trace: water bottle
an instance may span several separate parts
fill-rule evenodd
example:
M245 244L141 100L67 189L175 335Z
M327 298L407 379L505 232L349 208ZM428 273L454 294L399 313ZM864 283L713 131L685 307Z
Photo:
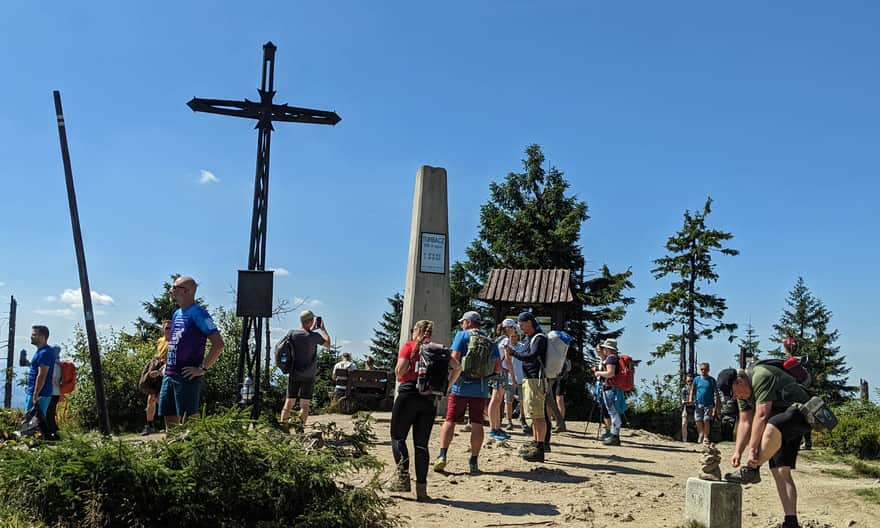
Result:
M25 367L29 366L29 362L27 358L27 352L24 348L20 351L19 366L24 367Z

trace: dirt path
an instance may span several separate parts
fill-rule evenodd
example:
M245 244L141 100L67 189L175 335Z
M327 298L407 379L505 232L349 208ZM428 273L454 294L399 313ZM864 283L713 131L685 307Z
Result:
M584 436L584 423L569 423L570 432L555 436L551 451L543 464L527 463L517 456L517 449L528 439L517 429L511 439L500 444L491 441L485 444L480 457L481 476L467 475L468 434L458 429L449 451L447 474L429 473L429 494L434 500L429 503L417 503L411 494L393 494L397 499L394 509L411 526L456 528L471 527L559 526L616 527L623 523L627 526L669 528L683 524L684 488L687 478L695 475L699 454L696 444L680 444L643 431L623 430L621 447L605 447L595 441L595 423L590 427L590 435ZM801 523L810 528L880 527L880 506L870 504L853 493L853 489L880 487L880 482L865 478L838 478L823 472L833 467L846 469L841 465L815 463L800 458L795 472ZM772 476L764 469L762 483L745 487L743 504L743 528L773 527L783 519ZM375 431L380 440L375 453L392 468L389 432L390 413L376 413ZM341 414L315 417L322 421L334 421L341 426L350 424L350 417ZM728 471L732 443L719 445L723 455L722 470ZM438 451L439 420L432 431L431 457Z

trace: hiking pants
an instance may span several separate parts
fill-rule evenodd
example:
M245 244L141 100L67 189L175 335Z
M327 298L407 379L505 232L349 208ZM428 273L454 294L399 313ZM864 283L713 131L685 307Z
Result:
M436 413L435 403L433 399L414 392L399 393L394 402L391 420L391 446L395 462L401 472L409 473L409 452L405 441L411 428L413 432L413 441L415 452L415 470L417 483L427 483L427 477L429 462L428 444Z
M611 435L619 436L622 423L621 417L615 403L616 397L616 388L611 387L602 389L602 397L603 403L611 420Z

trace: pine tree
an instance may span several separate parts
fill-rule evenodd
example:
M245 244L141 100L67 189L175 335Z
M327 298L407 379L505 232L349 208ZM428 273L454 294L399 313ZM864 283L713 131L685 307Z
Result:
M847 375L851 369L846 367L845 356L840 355L840 347L833 345L839 337L839 331L830 328L830 321L833 315L825 306L823 302L812 294L806 286L803 278L799 277L793 289L789 292L783 314L778 323L773 325L775 335L770 340L780 345L786 337L794 337L798 343L797 355L806 357L813 379L810 390L831 405L843 403L855 392L856 387L847 385ZM768 353L775 357L783 357L784 353L779 346Z
M657 266L651 272L657 280L671 275L675 280L671 283L669 291L656 294L649 300L647 312L655 314L666 314L666 319L651 323L652 331L667 332L667 340L656 348L652 355L661 358L675 350L681 339L680 334L668 332L685 325L688 350L687 373L695 373L695 343L701 339L712 339L715 334L725 332L729 334L728 341L733 342L737 324L722 322L727 306L724 298L703 291L702 284L717 282L718 278L712 258L714 252L735 257L739 250L723 247L723 243L733 238L731 233L708 228L705 219L711 212L712 199L708 197L703 210L692 214L689 210L685 211L682 229L668 239L665 246L669 254L654 261Z
M144 343L148 342L153 343L162 335L162 321L171 319L174 312L178 307L171 295L171 290L173 283L181 275L177 273L170 275L170 281L163 281L161 293L150 300L142 301L142 305L147 315L147 319L139 316L134 323L135 330L134 334L121 333L122 338ZM203 298L195 298L195 302L206 308Z
M491 182L489 189L489 200L481 206L479 233L466 250L466 259L451 266L450 275L453 316L472 309L480 311L486 321L492 321L493 316L485 305L475 300L493 268L523 269L556 268L572 270L572 292L576 299L574 312L569 311L565 329L574 337L581 353L569 354L574 368L568 382L573 387L582 388L587 375L583 367L583 352L590 353L594 345L605 337L618 337L624 329L616 325L623 319L628 305L635 301L625 293L633 287L630 270L614 273L605 265L588 275L584 272L585 260L580 243L581 227L589 219L587 203L568 193L570 184L556 167L544 168L545 158L540 146L534 144L527 147L522 173L509 173L502 182ZM584 391L572 390L571 394L581 397Z
M750 321L747 325L744 338L739 341L740 350L745 351L746 361L752 360L753 361L758 360L761 353L759 346L759 337ZM736 364L739 364L740 360L740 353L738 352L735 358Z
M374 336L370 348L377 370L392 370L396 363L401 332L403 300L401 293L395 293L392 297L387 299L392 309L382 314L382 318L379 322L379 328L374 329Z

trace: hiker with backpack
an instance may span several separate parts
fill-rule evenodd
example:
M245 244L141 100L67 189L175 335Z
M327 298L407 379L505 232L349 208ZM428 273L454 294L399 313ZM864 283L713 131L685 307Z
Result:
M329 348L332 342L321 317L316 317L311 310L305 310L300 313L301 328L291 330L276 346L276 362L283 358L282 372L288 373L288 378L286 398L281 412L280 421L285 422L289 419L298 399L300 407L299 418L303 427L309 415L310 406L317 370L317 348L319 344Z
M510 356L505 356L502 360L502 373L489 382L492 392L489 406L490 438L497 441L502 441L510 438L510 434L502 429L502 404L508 399L507 408L508 423L512 426L512 410L513 396L518 380L515 376L513 365ZM512 320L506 319L499 325L498 332L502 336L498 338L495 343L499 350L503 350L500 346L502 342L509 342L509 338L505 333L505 328L515 328L517 323Z
M33 325L31 336L31 344L38 348L28 363L29 369L27 380L25 398L25 410L27 414L36 414L40 425L40 430L44 438L51 438L52 432L48 426L47 415L53 392L52 387L52 382L56 359L56 354L52 347L48 345L49 329L43 325Z
M420 320L413 327L410 340L401 347L395 369L398 386L391 417L391 448L397 468L396 477L390 487L390 491L411 492L409 469L409 451L405 442L411 428L415 455L416 489L416 500L421 501L430 500L427 491L427 477L429 462L428 444L433 426L437 399L444 395L449 384L455 382L461 371L460 363L452 358L449 350L440 345L430 342L433 329L433 321Z
M510 355L510 364L509 369L510 383L505 389L504 400L508 423L505 428L511 431L514 427L513 421L514 415L514 403L522 400L522 383L524 376L522 361ZM509 348L519 353L525 352L528 344L520 340L517 321L510 319L505 319L500 326L503 337L498 341L499 351L504 351L505 358L509 357L506 350ZM524 434L531 435L531 429L528 425L524 414L520 409L519 418ZM503 368L507 361L502 361Z
M163 335L157 339L156 352L143 368L139 380L139 388L148 396L145 410L146 422L141 434L143 436L159 432L160 428L156 426L154 422L157 410L159 395L161 388L168 348L171 336L171 320L163 320L162 325Z
M527 418L532 420L533 441L524 445L520 453L524 460L532 462L543 462L547 445L549 444L548 427L546 416L546 400L548 393L549 382L544 375L544 366L547 360L548 341L534 315L530 312L523 312L518 315L517 320L520 328L527 337L528 341L528 347L523 353L507 347L505 353L522 361L524 376L522 381L523 395L521 402L521 411Z
M469 311L464 313L459 322L462 328L455 336L450 349L452 358L461 363L462 372L451 388L447 404L447 411L441 432L440 445L440 452L434 464L434 471L443 472L447 464L447 453L455 431L455 423L463 418L467 409L471 428L470 437L471 453L469 461L469 473L479 474L478 458L483 442L483 427L484 415L489 399L489 378L501 372L501 361L498 348L481 329L481 317L476 311Z
M785 359L788 361L799 360L795 355L797 351L797 341L794 337L788 336L783 340L783 351L785 355ZM812 435L810 431L804 434L802 450L812 450ZM810 374L806 369L804 371L809 380L805 385L809 386L812 381Z
M620 431L622 424L621 413L618 407L623 392L616 382L619 378L620 364L616 339L608 338L596 347L596 352L602 359L599 366L593 369L596 377L601 381L598 395L603 407L603 417L607 416L606 422L606 432L600 439L605 446L620 446Z
M737 399L739 408L739 423L731 465L738 470L725 475L725 480L747 484L754 484L761 481L759 467L768 461L784 512L783 528L798 528L797 511L797 490L790 471L795 468L802 436L814 428L832 429L836 424L836 418L819 397L810 397L808 392L782 364L782 359L778 365L766 360L755 364L750 371L727 368L718 374L718 388L726 395ZM743 455L746 457L745 466L741 464Z

